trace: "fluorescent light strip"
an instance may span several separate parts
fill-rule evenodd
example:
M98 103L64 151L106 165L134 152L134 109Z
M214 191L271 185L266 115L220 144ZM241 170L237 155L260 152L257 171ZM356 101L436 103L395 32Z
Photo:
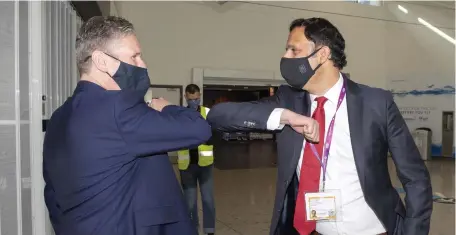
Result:
M452 38L451 37L440 30L427 22L421 18L418 18L418 20L419 22L427 27L448 41L456 45L456 40Z
M406 15L408 12L408 10L402 6L400 5L398 5L398 9L405 13Z

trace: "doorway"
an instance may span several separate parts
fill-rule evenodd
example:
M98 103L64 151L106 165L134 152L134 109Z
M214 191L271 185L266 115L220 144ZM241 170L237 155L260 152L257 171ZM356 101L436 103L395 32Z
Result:
M256 101L274 94L278 87L268 86L259 86L219 85L213 85L209 84L203 86L203 92L205 95L203 99L203 105L209 108L218 103L230 101L231 102L241 102Z
M192 75L192 82L202 88L202 96L203 104L211 107L215 104L228 101L237 102L255 101L265 97L274 95L279 86L286 84L283 78L272 71L256 71L225 69L199 68L193 68ZM232 133L224 133L216 132L214 140L215 167L222 170L227 169L242 169L268 167L275 167L277 156L276 152L275 135L269 132L257 133L246 133L242 132Z
M150 86L144 98L145 102L149 102L154 98L163 98L169 102L173 105L182 106L183 94L183 90L182 86L176 85L150 85ZM168 155L170 160L172 164L177 164L177 151L173 151L175 152L168 152Z
M447 157L452 157L454 153L454 145L453 147L454 141L454 111L444 111L442 117L442 156Z
M236 169L245 169L269 167L274 167L276 163L276 151L275 138L274 134L264 132L260 133L254 132L236 132L232 133L224 132L219 132L214 134L215 167L221 170ZM204 95L203 101L203 105L210 108L214 105L224 102L246 102L255 101L272 96L279 87L273 86L258 86L236 85L215 85L210 84L202 86Z
M161 97L168 101L172 104L175 105L182 106L183 93L183 89L182 86L174 85L151 85L146 94L144 98L146 102L151 102L149 101L153 98L157 98Z

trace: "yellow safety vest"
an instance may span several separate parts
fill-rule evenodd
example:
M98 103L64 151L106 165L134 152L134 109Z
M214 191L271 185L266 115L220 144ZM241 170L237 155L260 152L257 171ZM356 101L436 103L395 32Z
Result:
M206 166L212 165L214 161L213 146L211 145L205 145L203 144L198 146L199 159L198 160L198 165L203 167ZM187 149L178 151L178 166L179 170L186 170L188 167L190 163L190 150ZM206 109L205 107L201 106L200 107L200 112L203 118L206 119L207 114Z

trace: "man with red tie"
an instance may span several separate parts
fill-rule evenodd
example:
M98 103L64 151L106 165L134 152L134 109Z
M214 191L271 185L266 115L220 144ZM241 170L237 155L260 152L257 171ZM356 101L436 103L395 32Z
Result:
M275 95L259 101L242 103L222 103L212 107L207 118L212 127L224 131L248 131L269 130L277 132L278 158L278 176L275 202L270 231L270 235L302 235L315 234L334 235L338 234L357 235L428 235L432 208L432 192L429 174L422 160L412 137L396 105L390 92L356 83L344 76L341 71L347 65L344 39L336 27L323 18L296 19L291 25L285 54L280 63L281 74L290 86L281 86ZM301 115L310 116L319 124L319 139L314 142L301 134L294 124L299 120L303 120ZM397 174L406 192L405 207L391 183L388 167L387 156L389 150L396 166Z

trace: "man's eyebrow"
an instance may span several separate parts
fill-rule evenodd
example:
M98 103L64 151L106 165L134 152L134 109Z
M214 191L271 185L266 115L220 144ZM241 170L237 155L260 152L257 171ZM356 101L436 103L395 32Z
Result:
M293 45L287 45L286 48L286 50L291 49L295 50L297 48Z

